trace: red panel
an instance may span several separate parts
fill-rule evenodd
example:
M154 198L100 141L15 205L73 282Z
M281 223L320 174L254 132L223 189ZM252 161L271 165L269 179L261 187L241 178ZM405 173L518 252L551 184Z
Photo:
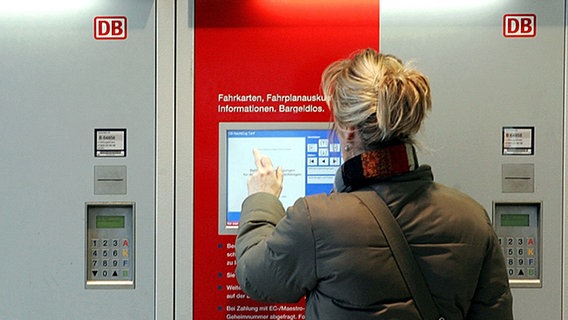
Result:
M242 295L241 291L232 289L238 283L232 278L235 266L230 264L234 261L232 245L236 237L218 235L218 123L258 121L278 122L299 121L329 121L331 117L324 102L313 102L314 107L323 107L323 112L280 112L278 103L263 102L245 103L219 101L219 94L230 95L257 95L276 94L313 95L320 94L319 85L322 70L331 62L345 57L355 50L370 47L379 49L379 0L312 0L308 1L292 0L195 0L195 127L194 214L194 320L226 319L235 314L277 314L290 316L302 314L292 307L282 307L280 311L265 310L236 310L237 306L242 307L257 305ZM220 105L252 105L259 106L273 105L275 112L220 112ZM252 155L243 155L243 161L252 161Z

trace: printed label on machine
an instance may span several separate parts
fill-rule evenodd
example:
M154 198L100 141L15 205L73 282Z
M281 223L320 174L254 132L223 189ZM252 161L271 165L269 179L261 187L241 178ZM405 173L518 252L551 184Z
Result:
M502 133L502 155L534 155L534 127L504 127Z
M95 129L95 157L126 157L126 129Z

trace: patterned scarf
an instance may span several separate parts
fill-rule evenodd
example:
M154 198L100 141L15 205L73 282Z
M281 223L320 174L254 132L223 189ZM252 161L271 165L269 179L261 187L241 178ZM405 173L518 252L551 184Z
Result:
M386 146L375 150L365 152L346 161L341 167L336 176L335 190L340 192L353 190L368 185L373 182L390 177L408 172L418 168L418 163L414 147L410 144L400 143Z

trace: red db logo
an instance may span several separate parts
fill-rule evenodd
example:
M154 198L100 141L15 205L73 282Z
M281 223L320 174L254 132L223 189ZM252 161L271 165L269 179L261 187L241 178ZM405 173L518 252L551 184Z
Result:
M94 18L94 38L98 40L123 40L127 38L127 18L124 16L101 16Z
M536 14L507 14L503 16L503 33L504 37L536 37Z

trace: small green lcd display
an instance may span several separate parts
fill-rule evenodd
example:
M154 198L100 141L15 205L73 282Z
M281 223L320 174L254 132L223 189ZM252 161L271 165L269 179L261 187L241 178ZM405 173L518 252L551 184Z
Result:
M99 229L105 229L124 228L125 226L125 216L105 216L99 215L97 216L96 217L96 228Z
M528 227L529 225L529 215L525 214L505 214L501 215L501 226L506 227Z

